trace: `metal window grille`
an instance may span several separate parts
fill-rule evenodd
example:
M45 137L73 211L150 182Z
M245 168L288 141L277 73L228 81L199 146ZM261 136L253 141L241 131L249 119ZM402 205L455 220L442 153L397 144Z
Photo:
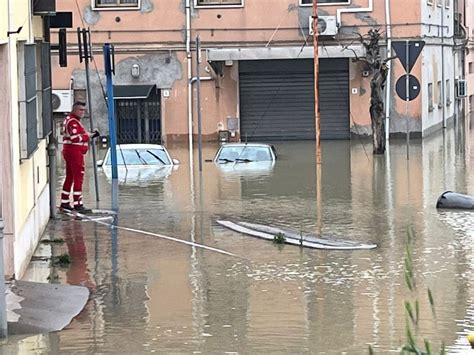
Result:
M197 0L197 5L205 6L216 5L242 5L243 1L244 0Z
M41 43L41 70L42 74L41 79L41 90L42 112L42 130L40 138L44 138L50 134L52 130L52 101L51 75L50 52L50 43Z
M95 3L96 7L138 7L139 5L139 0L95 0Z
M117 140L119 144L136 143L150 143L159 144L161 141L161 107L160 96L155 93L147 99L124 99L116 100L117 128Z

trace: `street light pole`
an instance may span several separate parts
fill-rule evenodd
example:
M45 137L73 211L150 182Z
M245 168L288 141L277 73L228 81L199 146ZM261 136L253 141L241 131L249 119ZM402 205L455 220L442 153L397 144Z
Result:
M322 198L321 193L322 189L321 184L322 177L321 166L321 155L320 132L320 120L319 97L319 64L318 41L318 13L317 0L313 0L312 15L314 59L314 101L315 123L316 145L316 197L317 219L318 232L320 236L322 232Z

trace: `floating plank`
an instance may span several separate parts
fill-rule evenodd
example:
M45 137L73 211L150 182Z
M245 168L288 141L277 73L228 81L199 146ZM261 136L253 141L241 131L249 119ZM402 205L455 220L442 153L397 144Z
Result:
M217 220L218 224L225 227L240 233L263 239L274 241L274 237L279 234L283 234L285 238L284 243L294 245L316 249L337 250L350 250L371 249L376 248L377 245L373 244L366 244L347 240L337 239L323 239L314 235L303 233L301 234L288 228L282 227L273 227L259 224L244 222L235 222L227 220Z
M80 220L91 220L95 221L108 220L113 219L117 212L112 210L102 209L92 209L90 213L84 214L77 211L59 208L60 213L74 218Z

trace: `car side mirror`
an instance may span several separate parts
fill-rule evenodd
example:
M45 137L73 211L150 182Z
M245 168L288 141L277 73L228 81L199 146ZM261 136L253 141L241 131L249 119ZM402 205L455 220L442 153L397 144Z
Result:
M103 160L98 160L96 163L97 167L102 167L102 166L104 162Z
M180 164L179 160L176 159L172 159L174 165L179 165Z

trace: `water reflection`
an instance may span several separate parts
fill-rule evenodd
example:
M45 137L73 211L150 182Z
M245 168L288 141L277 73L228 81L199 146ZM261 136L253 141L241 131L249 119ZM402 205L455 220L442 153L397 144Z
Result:
M119 187L119 225L160 233L223 249L243 257L238 259L122 230L113 232L105 226L82 222L81 226L89 276L96 289L85 313L58 335L57 348L60 352L117 352L122 353L165 352L316 353L364 353L370 342L380 354L394 351L402 345L405 335L404 300L411 296L404 285L403 264L407 226L411 225L416 232L413 248L413 261L419 293L421 318L419 336L433 340L434 349L443 339L452 352L468 348L462 336L472 328L472 247L473 215L469 213L438 212L435 208L436 199L445 189L474 194L473 133L461 135L454 126L443 134L412 142L408 162L404 141L393 141L385 157L372 157L370 144L356 139L351 142L323 142L323 160L320 196L317 188L314 146L312 142L276 143L279 157L275 165L256 172L247 165L228 171L212 163L205 163L202 173L190 169L185 146L168 147L173 156L181 160L180 168L146 186L129 184ZM293 247L277 248L271 243L241 235L216 225L215 220L223 216L285 226L298 230L337 236L346 239L380 245L374 250L353 252L305 250ZM101 208L110 208L112 189L105 177L100 175ZM433 321L426 293L428 286L434 293L438 316ZM93 206L93 179L89 171L86 195ZM212 158L217 147L213 145L204 148L204 158ZM38 348L53 349L46 340ZM57 231L57 225L49 224L50 233ZM469 142L464 147L459 137ZM60 282L77 282L63 278Z

